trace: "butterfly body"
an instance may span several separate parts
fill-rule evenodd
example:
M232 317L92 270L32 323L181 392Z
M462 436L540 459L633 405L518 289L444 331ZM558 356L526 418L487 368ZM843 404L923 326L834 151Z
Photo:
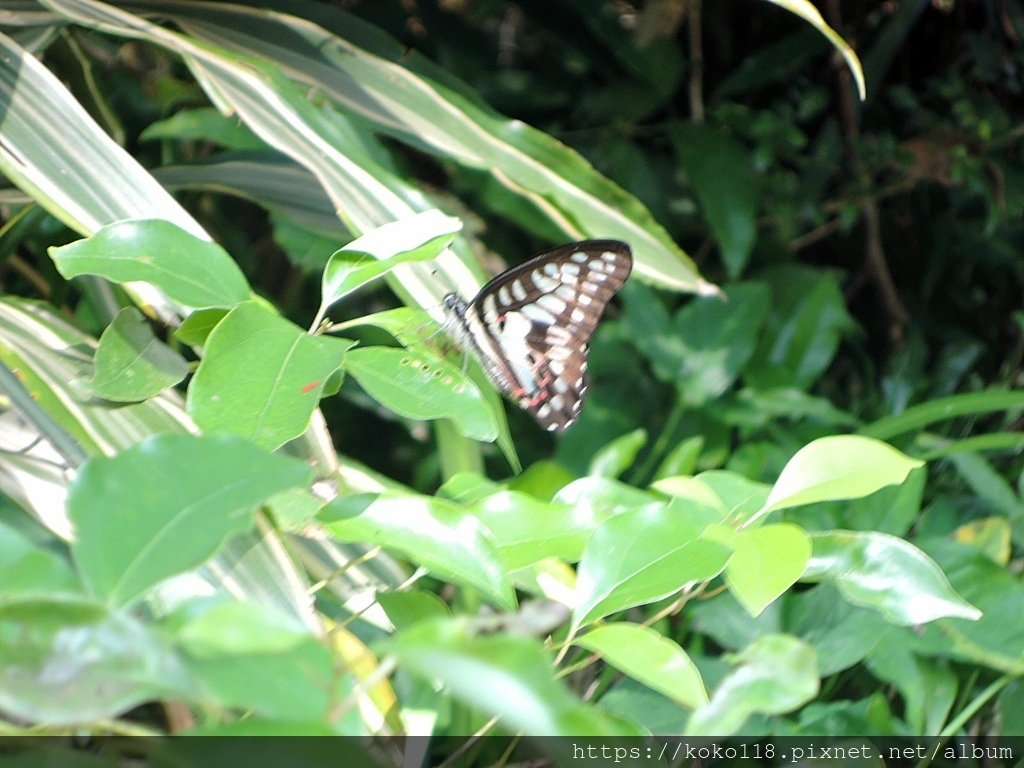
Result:
M632 261L630 246L615 240L594 240L570 244L539 255L489 281L469 303L456 294L448 294L443 302L448 319L447 329L462 348L472 351L495 386L530 412L546 430L561 432L577 419L587 387L587 347L605 306L631 273Z

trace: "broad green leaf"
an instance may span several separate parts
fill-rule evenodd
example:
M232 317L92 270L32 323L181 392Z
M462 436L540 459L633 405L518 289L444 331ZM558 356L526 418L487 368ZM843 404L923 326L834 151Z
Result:
M205 431L226 432L246 437L261 447L275 449L306 431L330 373L337 369L353 341L309 335L256 300L236 306L211 332L207 342L205 355L190 383L187 402L189 413Z
M9 526L0 523L0 604L13 599L23 599L27 596L51 596L64 593L77 593L81 591L81 586L68 561L54 552L38 547Z
M428 210L410 217L381 226L356 239L333 254L323 273L321 305L313 325L317 325L329 307L363 285L385 274L399 264L434 259L449 245L462 225L459 220L445 215L436 210Z
M369 347L354 350L346 355L344 363L346 371L376 400L394 412L408 418L427 420L441 418L451 419L463 435L480 441L491 442L498 438L497 421L482 393L472 380L449 362L423 349L413 351L388 347Z
M185 694L191 686L176 659L160 638L131 616L79 599L50 597L0 603L0 708L6 717L51 726L70 726L112 718L146 701Z
M886 622L880 614L869 609L853 605L842 598L835 586L829 583L823 583L807 589L792 592L775 605L783 604L785 609L785 628L788 633L798 636L817 651L820 676L825 678L846 670L861 662L879 646L893 642L899 630Z
M188 363L169 347L158 340L140 312L133 307L125 307L101 336L94 359L96 372L88 385L96 395L107 400L122 402L137 402L145 400L180 382L188 373Z
M698 538L699 531L685 515L671 508L652 506L621 513L609 518L595 530L584 551L578 569L573 626L579 627L614 612L659 600L682 590L685 586L710 579L722 572L731 554L730 550L719 543Z
M813 552L803 579L809 581L832 581L850 603L879 611L891 623L907 626L926 623L943 617L952 617L975 620L981 617L981 612L958 595L936 563L909 542L887 534L832 531L811 534Z
M225 600L209 602L200 605L188 606L187 615L174 623L174 637L178 646L195 658L210 658L225 655L243 654L285 653L310 637L309 629L294 620L268 607L251 601Z
M702 451L704 447L704 436L696 436L683 440L672 449L659 466L655 474L656 482L672 477L692 474Z
M474 505L472 510L490 530L503 555L510 570L517 570L547 558L554 557L570 562L578 561L592 532L602 520L589 505L572 505L541 502L522 493L506 491L492 495Z
M1024 643L1019 616L1024 615L1024 592L1019 578L1004 567L999 566L977 549L945 539L922 542L929 554L949 577L955 591L983 614L967 622L959 618L945 619L924 628L925 639L931 639L928 649L941 656L946 655L1017 677L1024 675ZM919 636L922 630L914 626L915 636Z
M753 354L769 307L769 293L764 285L756 283L738 283L730 287L728 299L709 298L693 301L678 311L671 320L663 316L659 300L651 295L646 302L630 298L622 323L639 348L648 356L655 375L661 380L676 387L688 405L696 406L717 398L734 384ZM643 295L639 290L632 290L627 296Z
M760 335L755 353L743 372L744 382L754 389L763 391L780 388L807 390L830 365L836 353L843 333L852 326L841 289L834 275L806 267L790 264L761 273L762 280L772 289L771 307Z
M759 196L753 172L754 162L748 151L725 133L706 124L691 122L676 125L670 131L675 153L690 185L694 190L721 251L722 259L731 277L735 278L743 272L749 258L756 235L755 221Z
M476 517L451 503L433 497L389 494L337 498L321 511L321 519L339 540L375 544L400 552L438 577L478 589L500 608L513 611L516 602L507 570L497 546L489 532Z
M98 275L120 283L145 282L159 289L176 302L195 308L220 307L230 308L251 298L251 291L240 269L220 246L197 237L165 220L152 219L137 221L120 221L104 227L88 238L51 250L51 255L62 274L68 279L84 274Z
M448 607L442 599L432 592L416 590L409 591L395 591L377 594L376 599L397 631L402 630L424 620L447 617L451 615Z
M436 492L435 496L464 505L471 505L482 501L494 494L501 492L504 488L502 484L492 481L477 473L469 472L461 472L450 477Z
M294 459L271 455L234 436L166 435L154 437L111 458L95 457L85 463L71 487L68 500L69 514L77 532L71 553L89 591L112 605L128 604L162 580L195 567L207 560L228 536L252 527L254 507L276 492L311 482L313 470Z
M450 692L454 699L485 714L499 718L503 729L513 732L520 731L535 736L629 735L635 732L596 710L582 703L554 678L554 671L539 642L531 638L512 635L474 635L467 620L437 619L423 622L400 633L389 644L390 651L402 669L428 681L440 681Z
M595 477L585 477L574 481L563 487L554 495L553 502L587 506L591 514L598 515L603 519L626 510L653 504L661 504L661 499L656 495L633 487L609 478Z
M746 529L736 533L729 543L734 552L725 570L725 580L733 594L752 616L757 616L772 602L788 589L803 575L812 550L810 538L802 528L787 522Z
M332 706L352 693L355 684L352 676L337 669L333 658L327 647L313 637L308 637L283 652L263 652L225 653L213 656L185 656L185 665L190 675L200 683L207 699L211 699L223 708L250 710L264 717L290 721L328 722ZM357 727L358 718L351 725Z
M889 445L873 439L856 436L831 436L816 440L798 451L785 466L758 515L774 510L794 507L810 503L863 497L883 487L903 482L912 469L922 466L922 462L908 457Z
M905 702L904 718L916 733L941 733L957 693L957 678L943 662L942 666L914 654L907 644L895 642L879 644L868 659L868 668L874 676L898 689Z
M205 346L209 334L227 314L226 310L218 308L212 309L198 310L190 314L174 332L174 336L184 344L199 347Z
M638 429L617 438L601 448L592 459L588 471L588 476L596 476L613 478L618 477L632 465L638 453L648 441L647 431L643 429Z
M399 307L356 318L352 320L332 325L329 332L334 333L354 327L367 325L380 328L388 332L405 347L412 348L427 343L429 338L437 332L437 326L426 312L406 307Z
M739 731L750 716L756 713L774 715L789 712L812 700L818 694L819 684L816 654L812 648L796 638L784 635L773 635L759 639L744 649L737 657L733 668L721 681L713 692L709 703L694 712L686 726L685 736L729 736Z
M730 520L738 524L748 524L751 518L765 501L769 492L769 487L765 484L754 481L735 472L723 470L711 470L697 475L697 480L714 491L727 509Z
M572 642L600 655L606 663L688 708L694 709L708 703L707 694L699 672L687 654L675 643L648 627L634 624L616 623L597 627Z

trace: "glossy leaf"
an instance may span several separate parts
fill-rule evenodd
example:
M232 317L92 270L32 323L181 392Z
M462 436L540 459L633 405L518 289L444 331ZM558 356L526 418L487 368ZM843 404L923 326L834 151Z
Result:
M816 440L797 452L782 471L760 513L765 514L771 510L788 508L816 502L863 497L883 487L903 482L911 470L922 465L920 461L910 458L888 445L874 439L857 436L831 436Z
M555 680L550 662L537 640L511 635L474 635L466 621L444 619L423 622L397 635L390 645L390 650L402 668L412 674L429 681L437 680L447 687L453 697L464 704L499 719L503 728L510 731L521 731L536 736L628 735L635 732L576 699L563 685Z
M681 167L694 190L722 253L722 259L732 278L741 274L749 258L756 234L755 223L759 196L752 169L754 163L745 148L723 132L702 123L692 122L676 125L671 132L673 146Z
M813 552L804 575L804 580L815 581L827 580L836 584L843 596L852 603L877 610L890 622L907 626L926 623L944 617L978 619L982 613L957 594L937 564L909 542L886 534L833 531L812 534Z
M138 310L129 307L122 310L102 335L94 358L95 373L89 385L94 393L103 399L120 402L140 402L183 380L188 372L188 365L182 357L157 339L149 325Z
M756 713L771 714L782 714L795 709L814 698L818 694L819 684L816 656L812 648L796 638L784 635L771 635L755 641L739 654L732 670L726 674L714 691L708 704L695 711L686 726L685 736L729 736L739 731L750 716Z
M516 602L507 570L497 546L489 532L475 516L450 503L440 499L422 496L385 494L375 497L361 496L338 499L324 507L320 517L339 540L376 544L398 551L440 578L479 589L498 607L513 611Z
M51 254L59 270L67 279L84 274L98 275L120 283L143 281L157 287L175 301L194 308L221 307L230 308L250 298L250 289L240 269L220 246L197 237L167 221L154 219L138 221L122 221L106 226L90 237L52 250Z
M510 570L517 570L547 558L554 557L570 562L578 561L591 534L603 518L595 514L590 505L572 505L540 502L524 494L513 492L502 492L490 496L474 505L472 510L492 533Z
M688 708L694 709L707 703L707 695L699 671L687 655L680 647L651 628L635 624L616 623L600 626L575 639L573 643L601 656L606 663Z
M646 430L638 429L617 438L601 448L591 460L587 475L613 478L621 476L635 461L637 455L647 442L648 438Z
M252 527L254 508L276 492L311 482L312 470L297 460L269 454L234 436L167 435L156 436L111 458L95 457L84 464L69 491L68 510L77 531L71 554L89 591L114 606L130 603L161 580L198 566L210 557L228 536Z
M842 335L851 324L842 293L834 277L806 267L787 265L770 270L761 276L773 290L771 307L752 359L744 371L744 381L756 390L783 388L808 389L826 369L834 357Z
M653 506L619 514L608 519L594 531L579 563L573 624L578 627L619 610L656 601L679 591L688 585L713 578L723 570L731 554L729 549L716 542L700 539L698 533L686 517L669 508Z
M373 398L397 414L410 418L426 420L441 418L450 418L462 434L477 440L490 442L498 438L497 422L487 402L474 382L457 368L445 360L423 350L415 352L389 347L370 347L354 350L345 357L345 368Z
M333 254L323 273L321 306L313 326L318 325L319 320L330 306L365 284L385 274L398 264L435 259L449 245L462 225L459 220L445 215L436 210L430 210L381 226L356 239Z
M746 529L736 533L728 543L734 551L725 572L725 579L731 591L752 616L758 615L802 576L811 554L811 540L801 527L787 523L781 523Z
M265 448L275 449L306 430L330 374L337 369L353 342L342 339L309 335L259 302L253 301L240 304L218 324L207 340L206 353L190 384L187 401L189 413L206 432L227 432L244 437Z

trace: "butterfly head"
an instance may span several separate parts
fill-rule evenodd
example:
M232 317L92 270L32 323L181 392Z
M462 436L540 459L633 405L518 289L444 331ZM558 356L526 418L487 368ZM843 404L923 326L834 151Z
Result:
M443 304L446 311L459 317L463 317L468 305L457 293L448 293L443 300Z

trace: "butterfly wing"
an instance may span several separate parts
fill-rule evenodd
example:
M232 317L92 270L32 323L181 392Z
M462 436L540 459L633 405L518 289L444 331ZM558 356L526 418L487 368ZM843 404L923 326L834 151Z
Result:
M610 240L595 240L566 245L540 255L504 273L488 283L468 305L453 297L448 303L461 326L456 333L474 349L491 381L536 418L546 430L561 432L577 419L587 386L587 347L606 304L628 278L633 262L628 244Z

